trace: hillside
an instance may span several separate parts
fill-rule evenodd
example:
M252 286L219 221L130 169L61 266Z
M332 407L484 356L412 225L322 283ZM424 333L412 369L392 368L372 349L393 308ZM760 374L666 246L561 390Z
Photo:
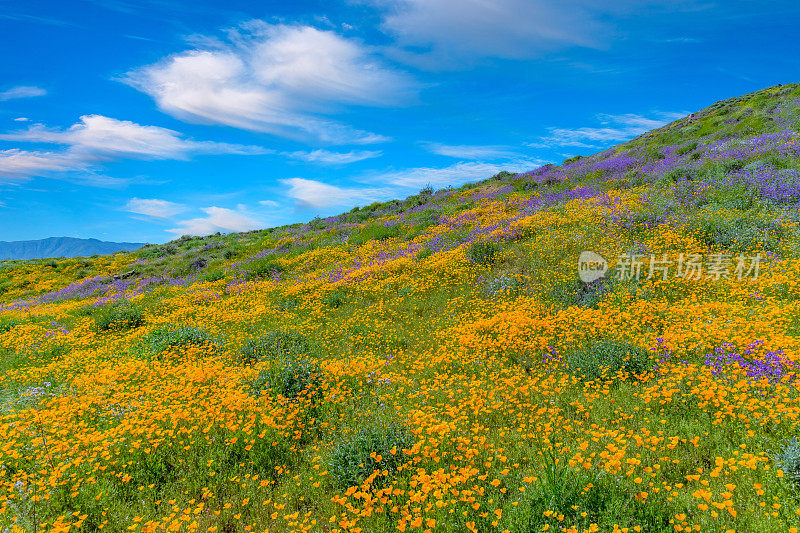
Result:
M800 355L800 84L788 84L726 100L611 149L518 174L503 173L479 182L354 209L338 216L257 232L182 239L130 253L59 261L0 262L0 524L9 531L60 530L96 531L473 531L796 531L800 524L797 363ZM607 267L606 275L589 281L578 265L583 252L594 252L592 268Z
M142 247L145 243L122 243L102 241L95 239L83 239L67 237L53 237L45 239L21 241L0 241L0 260L56 258L65 257L69 258L78 257L88 257L94 255L110 254L122 251L132 251Z

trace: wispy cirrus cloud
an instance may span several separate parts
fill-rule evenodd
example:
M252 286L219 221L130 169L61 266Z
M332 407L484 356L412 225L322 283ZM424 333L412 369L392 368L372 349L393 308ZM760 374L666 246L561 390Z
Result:
M123 209L132 213L144 215L155 218L168 218L186 211L188 206L160 199L147 199L134 197L130 199Z
M501 171L520 172L531 170L545 164L547 160L533 159L521 159L503 163L489 162L460 162L444 167L420 167L391 171L375 174L369 177L372 181L381 182L407 189L413 189L423 187L430 184L435 187L441 187L449 185L460 185L472 181L483 180Z
M634 10L640 19L652 9L691 9L701 2L690 0L622 0L615 2L598 2L594 0L564 0L557 2L537 0L355 0L378 7L382 15L382 29L396 38L396 44L391 50L396 58L419 67L440 70L458 69L484 58L528 59L542 56L553 51L573 47L603 49L618 33L617 28L618 22Z
M280 181L289 188L286 195L295 200L299 208L309 208L324 209L333 207L373 202L379 199L390 197L395 191L389 188L371 187L360 188L352 187L340 187L319 181L301 178L293 178Z
M429 142L422 145L429 151L436 154L454 158L471 160L486 159L494 160L499 159L520 158L521 156L507 147L491 145L451 145Z
M80 117L80 122L66 129L49 128L40 124L33 125L23 130L0 135L0 140L65 145L62 150L29 151L16 148L0 151L0 176L17 179L59 172L96 169L108 161L126 158L153 160L177 159L185 160L199 154L227 154L252 155L273 153L274 151L260 147L186 139L178 132L161 127L140 125L129 121L123 121L99 115L87 115Z
M311 151L303 151L287 152L283 154L288 157L312 163L324 165L342 165L379 157L382 155L382 151L371 151L367 150L343 152L335 152L319 149Z
M69 154L43 151L27 151L14 148L15 149L0 150L0 181L4 178L12 180L24 179L32 175L38 175L44 172L58 172L78 170L85 168L85 163Z
M123 78L125 82L151 96L161 110L180 119L195 123L218 124L291 138L312 139L335 144L384 142L389 139L381 135L356 129L326 117L335 114L342 105L378 106L397 105L413 99L416 87L408 75L386 66L369 47L333 32L302 25L269 24L257 19L227 32L227 39L195 38L195 48L168 57L158 63L131 71Z
M548 128L549 135L541 137L539 141L527 143L528 146L539 148L547 148L557 146L562 146L592 148L598 148L606 144L626 141L649 131L660 127L687 114L686 112L655 112L651 117L635 114L625 114L621 115L603 114L596 115L602 127L559 128L555 127Z
M42 96L48 93L46 90L35 86L18 86L0 92L0 101L5 101L15 99L28 98Z

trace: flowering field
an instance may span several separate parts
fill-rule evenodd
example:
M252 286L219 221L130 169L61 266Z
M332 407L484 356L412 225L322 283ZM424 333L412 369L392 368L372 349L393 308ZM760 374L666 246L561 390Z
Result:
M79 260L0 262L0 531L298 531L351 532L717 531L774 532L800 529L799 367L800 349L800 85L784 85L725 101L605 152L516 175L505 173L458 189L426 190L405 200L381 203L306 224L248 233L179 240L130 253ZM586 250L608 260L606 276L588 281L579 278L578 257Z

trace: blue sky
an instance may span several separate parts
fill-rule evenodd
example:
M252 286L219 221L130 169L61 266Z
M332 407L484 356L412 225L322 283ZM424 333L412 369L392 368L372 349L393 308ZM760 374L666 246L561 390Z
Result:
M577 154L589 155L719 100L776 84L800 81L800 5L795 1L716 1L484 0L218 1L186 0L0 1L0 241L65 236L161 243L180 235L238 231L281 225L338 213L377 200L405 197L430 184L437 188L483 179L501 170L523 171Z

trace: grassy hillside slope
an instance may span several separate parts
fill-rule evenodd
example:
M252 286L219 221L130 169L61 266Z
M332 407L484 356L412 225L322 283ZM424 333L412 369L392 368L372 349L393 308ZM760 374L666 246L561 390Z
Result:
M800 84L774 87L719 103L605 152L516 175L504 174L456 189L428 190L402 201L380 203L302 225L238 234L183 239L125 254L59 261L0 261L0 526L6 531L488 531L788 531L800 526L797 362L800 358ZM593 250L611 263L606 277L586 284L577 277L580 252Z

